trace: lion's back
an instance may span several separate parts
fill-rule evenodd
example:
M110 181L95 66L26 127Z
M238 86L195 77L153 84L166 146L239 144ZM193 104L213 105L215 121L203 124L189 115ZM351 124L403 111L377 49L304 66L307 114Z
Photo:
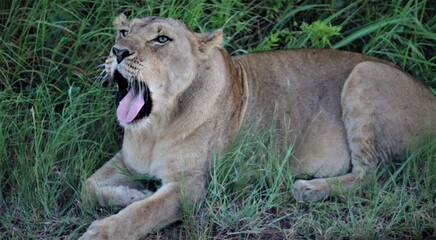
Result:
M341 91L348 76L358 63L366 61L373 61L386 62L386 61L356 53L332 50L310 49L300 49L296 50L285 50L261 52L234 57L234 61L240 63L246 72L249 96L245 115L246 122L258 121L268 124L274 116L290 115L293 128L302 129L316 115L322 112L334 118L340 118L341 113L340 104Z

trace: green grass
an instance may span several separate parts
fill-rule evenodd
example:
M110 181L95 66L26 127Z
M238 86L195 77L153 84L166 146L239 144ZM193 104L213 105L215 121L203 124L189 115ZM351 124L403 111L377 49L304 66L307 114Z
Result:
M116 125L114 115L114 88L98 80L102 69L98 66L103 63L113 42L112 20L122 11L131 16L156 15L181 19L194 31L204 31L224 27L226 49L233 54L262 50L309 47L335 48L363 53L393 61L406 71L415 76L436 93L436 4L432 1L340 1L287 1L281 0L246 3L234 1L178 1L174 0L148 1L147 6L134 1L86 1L28 1L8 0L0 3L0 239L76 239L94 219L103 217L116 210L93 208L80 200L80 190L82 182L116 152L120 144L120 130ZM284 239L411 239L436 238L436 143L432 138L421 148L411 153L404 163L392 163L387 170L380 170L368 186L350 193L344 197L332 197L318 204L298 204L292 197L292 175L286 161L291 156L291 150L282 155L277 155L269 132L247 132L240 135L226 155L219 160L213 159L214 168L211 173L208 195L194 206L184 206L184 220L149 235L149 239L204 239L209 238L224 239Z
M436 218L435 213L436 189L436 144L431 141L412 153L403 164L391 163L387 169L381 170L370 181L367 187L348 193L344 196L331 197L325 202L313 204L301 204L294 201L291 195L292 178L289 173L290 171L285 164L290 152L280 156L275 155L273 146L268 135L244 135L244 138L239 139L230 151L215 167L212 173L207 196L194 210L187 208L183 226L189 239L202 239L208 237L222 239L283 239L287 238L310 239L400 239L415 238L419 239L435 235Z

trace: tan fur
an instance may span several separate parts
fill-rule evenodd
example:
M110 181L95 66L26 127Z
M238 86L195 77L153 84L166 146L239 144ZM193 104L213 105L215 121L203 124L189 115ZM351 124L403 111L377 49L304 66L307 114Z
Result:
M153 106L150 116L130 124L122 124L125 129L123 145L120 152L87 180L85 188L90 195L95 196L101 205L117 205L125 207L118 214L93 222L81 239L138 239L157 227L165 226L179 217L181 197L191 202L203 196L212 154L222 152L238 128L244 123L255 124L262 128L276 119L278 136L295 145L295 160L290 161L294 176L307 175L316 179L295 181L293 195L300 202L320 201L336 189L350 189L367 173L373 171L379 164L392 158L404 155L406 148L415 146L426 133L435 134L436 105L435 97L411 77L385 61L355 53L329 50L296 50L264 52L232 57L220 46L222 39L221 31L199 34L191 32L181 23L175 20L150 17L129 21L123 14L114 21L118 30L128 30L128 35L124 37L118 35L114 47L127 49L134 53L117 65L112 52L106 62L107 73L113 74L116 68L125 76L144 81L150 88ZM136 174L148 174L162 180L162 187L155 192L141 189L123 173L127 171ZM159 47L151 40L160 35L166 35L173 40L169 43Z

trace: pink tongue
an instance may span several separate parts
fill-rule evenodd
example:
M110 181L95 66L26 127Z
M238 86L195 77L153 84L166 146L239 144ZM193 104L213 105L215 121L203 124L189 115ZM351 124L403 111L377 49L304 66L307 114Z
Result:
M119 120L120 121L124 123L129 123L133 121L134 119L138 114L140 110L145 103L144 98L144 94L145 90L143 87L141 90L136 96L132 87L127 94L121 101L117 109L117 116Z

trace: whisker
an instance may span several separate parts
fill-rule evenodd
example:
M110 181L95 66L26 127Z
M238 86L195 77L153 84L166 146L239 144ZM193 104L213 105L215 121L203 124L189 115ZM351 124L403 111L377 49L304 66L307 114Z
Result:
M93 68L98 68L96 69L101 68L105 68L106 63L105 65L105 63L102 63L97 65Z
M104 66L104 64L100 64L92 69L92 74L91 81L99 83L103 83L107 81L108 80L110 80L107 72Z
M146 88L144 87L146 87L146 83L143 83L145 82L138 80L140 79L144 79L144 76L143 78L142 72L138 71L137 70L138 81L140 81L141 88L140 90L142 93L142 87ZM148 97L148 92L146 89L144 97L145 101L147 101Z

